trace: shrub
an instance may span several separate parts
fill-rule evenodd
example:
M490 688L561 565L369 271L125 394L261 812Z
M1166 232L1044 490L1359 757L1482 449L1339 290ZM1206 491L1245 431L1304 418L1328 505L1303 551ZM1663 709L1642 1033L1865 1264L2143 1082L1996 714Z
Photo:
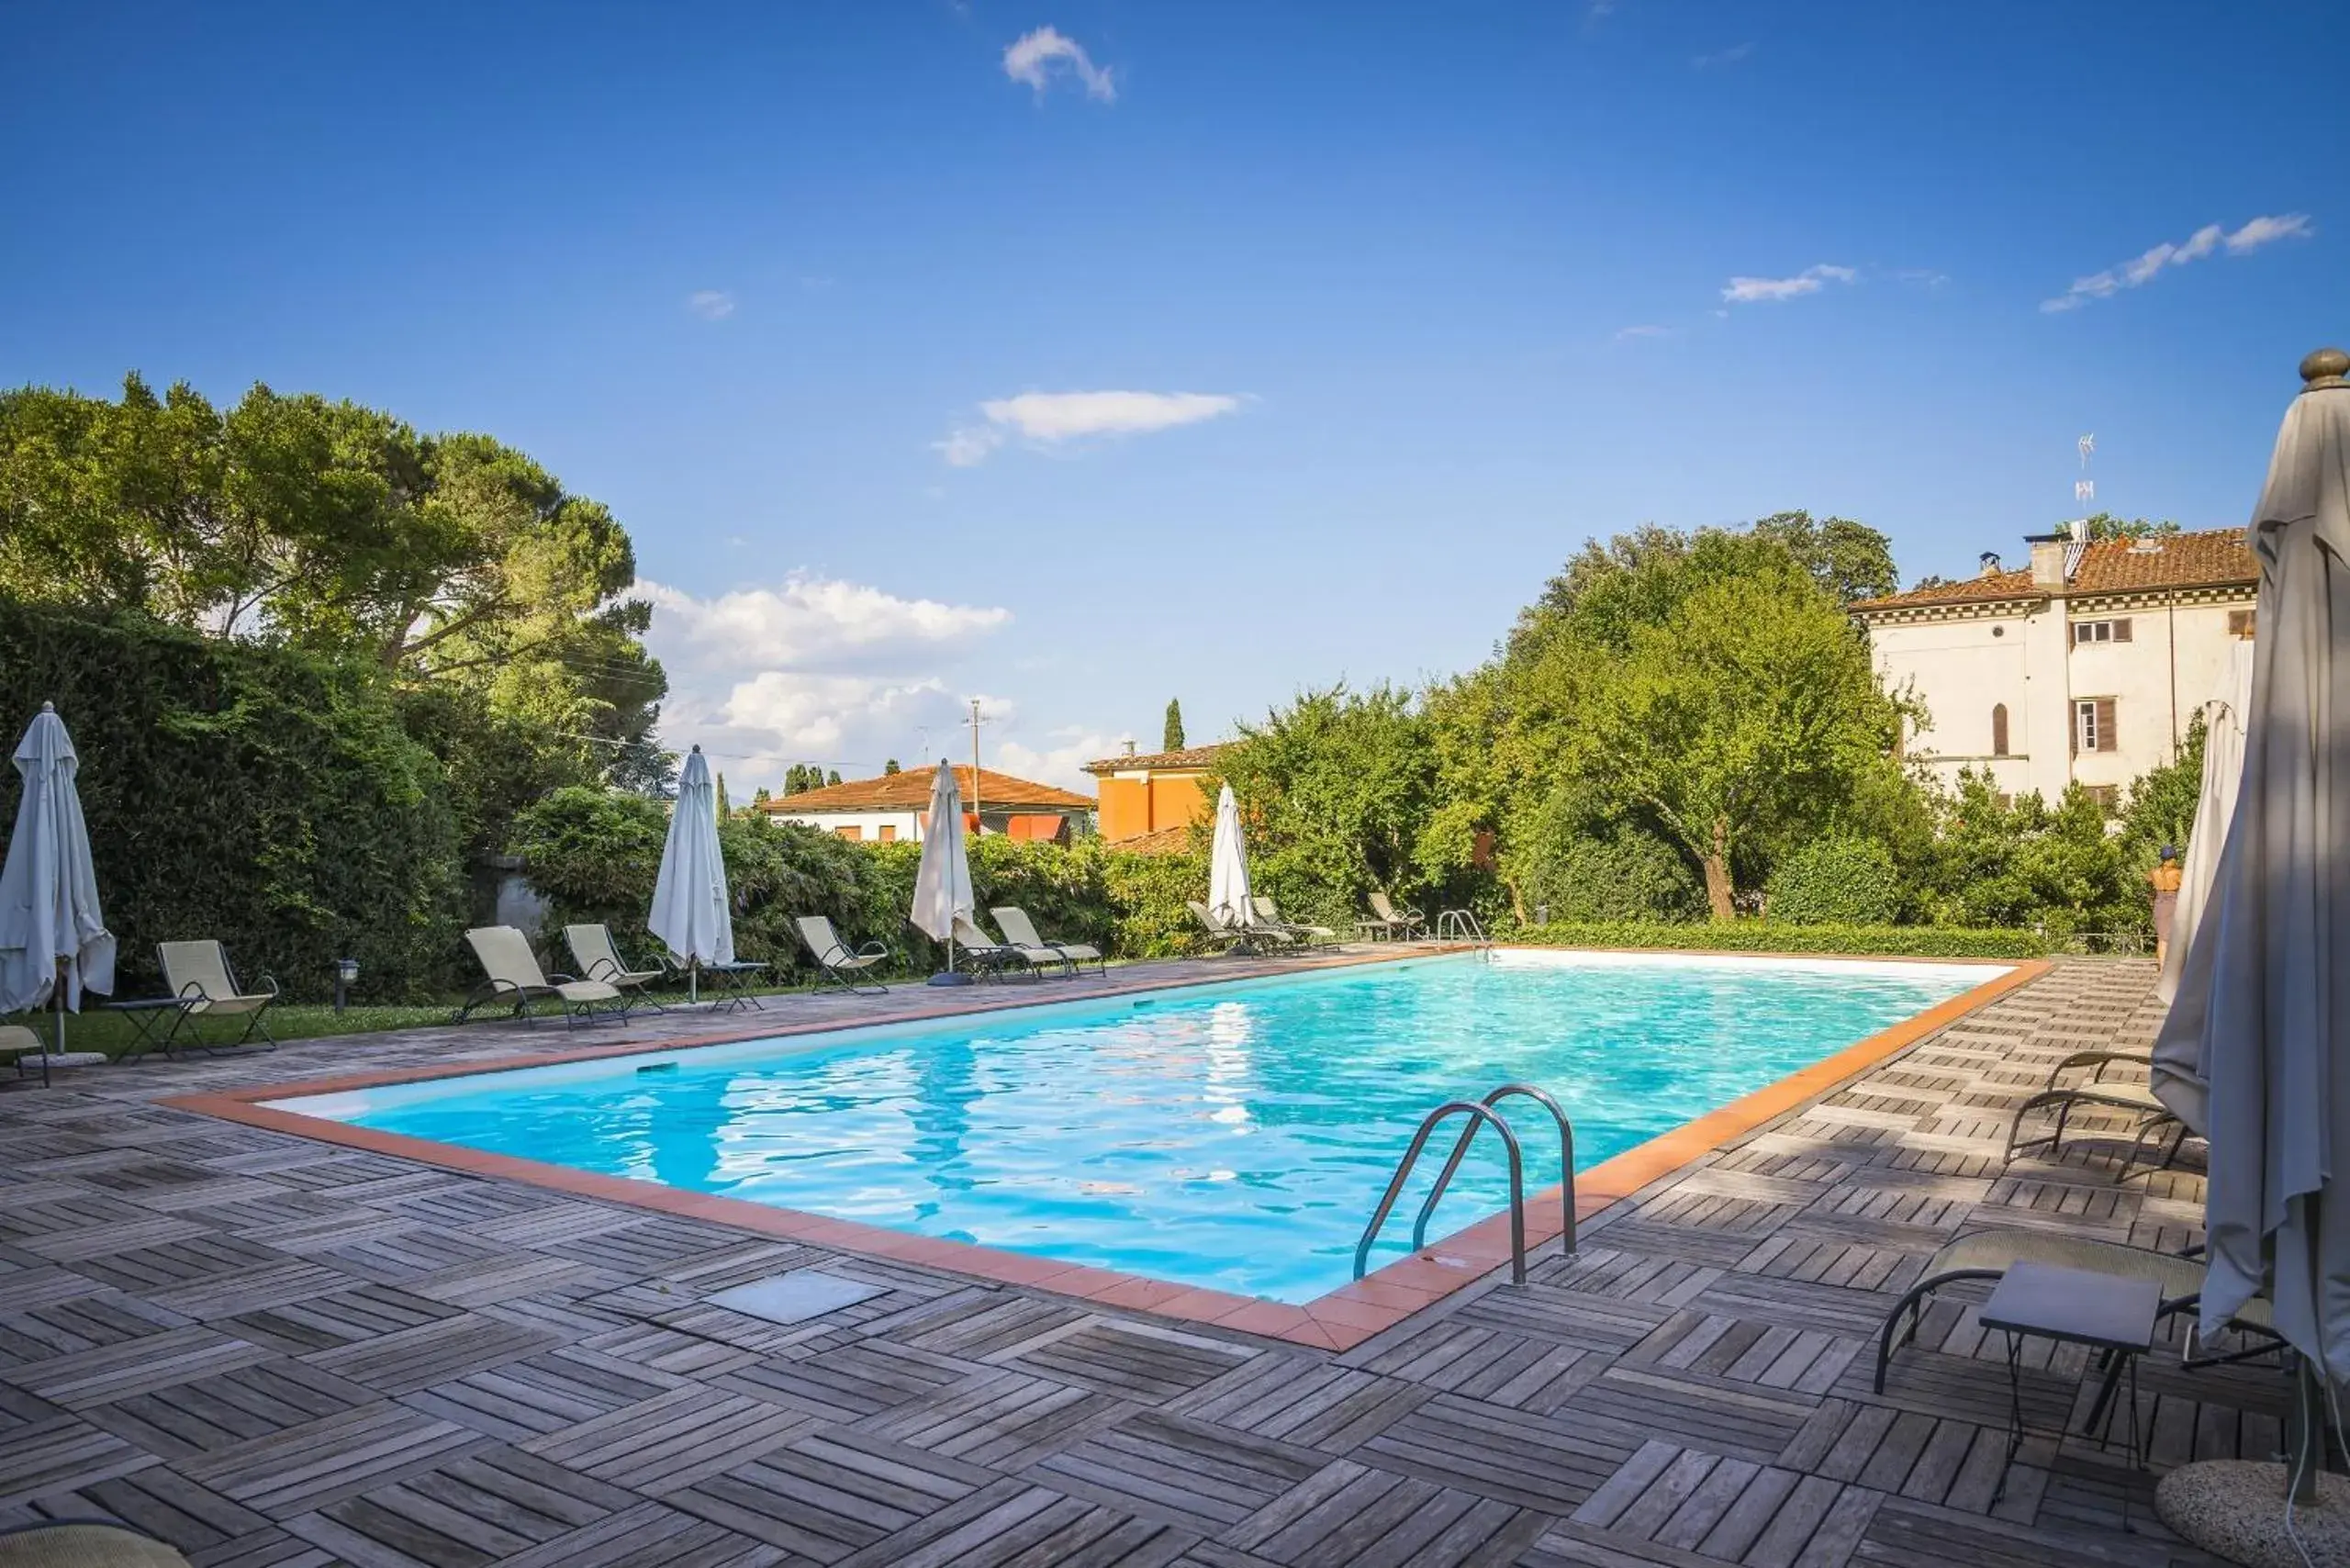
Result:
M1786 856L1775 869L1769 885L1768 915L1773 921L1796 924L1888 925L1898 916L1902 906L1901 882L1889 850L1878 840L1850 837L1826 837L1810 840Z
M2031 931L1930 926L1791 924L1774 921L1743 921L1680 924L1632 923L1554 924L1525 930L1516 940L1534 945L1596 948L1662 948L1694 950L1832 954L1854 956L2009 958L2042 957L2050 949L2044 936Z
M668 828L668 807L650 798L592 787L572 786L554 790L516 815L510 851L521 858L526 877L549 902L546 945L561 955L559 927L571 923L607 924L625 954L650 958L659 947L645 927ZM880 866L857 848L817 829L731 816L718 823L721 847L727 868L736 951L744 959L770 962L778 974L810 964L791 922L796 915L826 914L852 945L877 938L901 949L903 910L911 902L911 883L893 924L888 913L891 890Z
M1538 843L1524 856L1521 894L1530 914L1546 906L1552 920L1572 923L1606 922L1677 923L1702 919L1707 912L1704 892L1695 874L1680 852L1651 834L1628 825L1613 832L1564 834Z
M0 704L10 743L46 700L63 716L82 763L77 784L90 834L102 904L119 944L118 995L151 994L162 986L153 943L212 935L225 942L242 980L272 973L296 1000L330 995L332 959L357 958L365 999L395 1002L441 993L453 979L464 905L461 837L438 762L406 733L379 670L256 644L209 639L129 615L109 620L0 598ZM13 823L21 783L13 767L0 772L0 822Z

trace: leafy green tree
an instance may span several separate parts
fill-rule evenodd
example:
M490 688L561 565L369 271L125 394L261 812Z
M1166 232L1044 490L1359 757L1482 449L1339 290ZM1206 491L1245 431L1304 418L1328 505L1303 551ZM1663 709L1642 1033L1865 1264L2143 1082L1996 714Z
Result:
M1435 769L1419 709L1408 693L1383 685L1358 694L1341 685L1304 693L1258 725L1242 725L1239 739L1219 753L1208 790L1229 782L1241 806L1250 851L1252 879L1282 902L1285 913L1326 924L1356 918L1363 893L1377 887L1406 902L1419 902L1431 889L1416 851L1432 801Z
M883 776L894 776L901 771L899 760L893 757L886 760L882 771Z
M1782 543L1820 586L1843 603L1887 596L1898 590L1898 578L1887 537L1878 531L1853 521L1833 516L1815 521L1807 510L1775 512L1751 525L1754 535Z
M1529 846L1557 836L1570 816L1596 836L1630 826L1665 837L1704 875L1708 909L1719 920L1735 913L1740 887L1760 883L1774 853L1832 825L1869 832L1911 791L1891 753L1904 707L1879 685L1864 643L1845 616L1839 594L1875 584L1802 558L1787 541L1803 528L1783 517L1771 531L1673 532L1651 527L1583 550L1525 613L1497 662L1430 700L1439 730L1460 730L1440 743L1439 819L1455 853L1473 823L1499 829L1501 867L1523 916Z
M716 819L723 822L731 815L732 812L723 773L720 771L715 777L714 787L714 807Z
M757 811L765 807L773 798L769 790L764 786L755 788L750 809Z
M824 781L827 786L837 786L843 782L842 777L838 770L834 769L827 774Z
M1162 736L1162 751L1172 752L1184 749L1186 745L1185 733L1179 700L1170 698L1165 711Z
M2088 538L2093 542L2115 540L2132 540L2175 535L2181 532L2181 526L2173 520L2123 519L2106 511L2100 511L2087 518Z
M404 683L446 683L479 692L491 711L526 728L575 775L656 789L668 767L652 735L666 678L641 645L651 607L625 596L636 575L629 537L602 505L570 494L532 460L482 434L424 435L379 410L257 386L224 411L183 383L159 398L134 374L117 402L35 386L0 394L0 592L91 610L135 611L208 636L268 641L371 662Z

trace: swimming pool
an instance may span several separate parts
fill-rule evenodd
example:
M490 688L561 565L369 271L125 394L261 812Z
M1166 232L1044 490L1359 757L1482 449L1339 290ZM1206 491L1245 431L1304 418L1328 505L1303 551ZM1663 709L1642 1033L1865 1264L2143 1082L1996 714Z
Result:
M1300 1304L1347 1282L1357 1237L1419 1118L1437 1103L1518 1079L1553 1092L1574 1122L1578 1169L1586 1169L2007 971L2001 966L1693 958L1505 949L1125 995L277 1100L272 1107L467 1148L1193 1285ZM1507 1182L1497 1143L1487 1137L1446 1198L1432 1236L1504 1207ZM1558 1142L1540 1114L1519 1116L1529 1194L1556 1182ZM1372 1266L1403 1253L1424 1181L1391 1224Z

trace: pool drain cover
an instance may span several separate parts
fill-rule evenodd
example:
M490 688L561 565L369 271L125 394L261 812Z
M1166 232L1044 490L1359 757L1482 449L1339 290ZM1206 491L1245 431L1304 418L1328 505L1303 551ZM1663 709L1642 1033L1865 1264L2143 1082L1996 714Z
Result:
M798 1324L883 1294L886 1288L811 1269L798 1271L722 1291L708 1298L708 1304L780 1324Z

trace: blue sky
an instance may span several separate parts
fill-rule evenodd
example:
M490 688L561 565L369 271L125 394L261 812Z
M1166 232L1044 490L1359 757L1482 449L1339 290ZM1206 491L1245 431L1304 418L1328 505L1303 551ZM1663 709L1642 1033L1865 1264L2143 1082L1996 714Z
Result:
M820 6L132 6L17 0L0 14L0 378L110 391L129 368L231 399L254 380L386 406L422 428L487 430L614 508L633 533L677 689L667 735L718 753L739 795L796 756L857 772L969 745L950 728L967 696L987 699L989 763L1058 779L1129 734L1152 746L1169 695L1204 740L1312 684L1435 678L1473 665L1580 541L1637 525L1728 523L1792 506L1862 518L1891 534L1905 577L1956 571L2075 510L2076 437L2094 431L2099 505L2210 527L2243 521L2303 352L2344 338L2350 144L2333 67L2350 46L2350 9L2336 4L1740 4L1655 0L1453 6L969 0Z

